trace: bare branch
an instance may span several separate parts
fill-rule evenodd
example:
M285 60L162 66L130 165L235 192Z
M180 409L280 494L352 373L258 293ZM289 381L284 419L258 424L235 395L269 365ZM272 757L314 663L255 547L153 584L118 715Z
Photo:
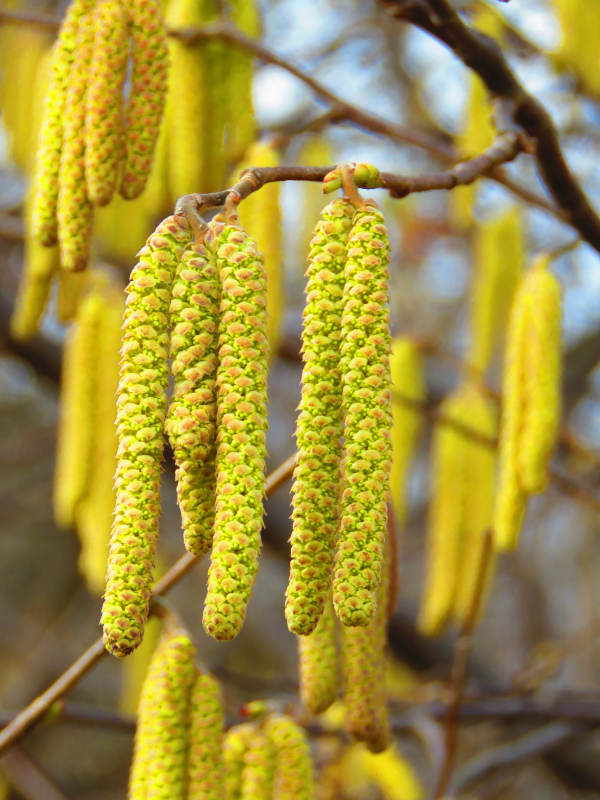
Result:
M24 797L34 800L68 800L67 796L56 786L33 759L19 747L15 746L1 756L0 761L0 767L7 777L11 785Z

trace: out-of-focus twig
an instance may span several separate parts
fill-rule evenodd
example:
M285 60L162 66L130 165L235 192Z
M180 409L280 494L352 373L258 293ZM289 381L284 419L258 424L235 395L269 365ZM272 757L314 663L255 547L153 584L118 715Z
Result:
M21 795L29 800L68 800L67 796L57 787L34 760L16 744L0 757L0 767L5 774L11 786L17 790Z

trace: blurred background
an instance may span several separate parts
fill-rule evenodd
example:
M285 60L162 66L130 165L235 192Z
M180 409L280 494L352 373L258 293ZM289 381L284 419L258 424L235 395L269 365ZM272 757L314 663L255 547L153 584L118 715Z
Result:
M513 259L523 269L533 255L575 245L551 262L563 290L563 435L552 464L570 486L555 481L531 502L517 552L500 557L485 611L475 633L466 690L536 698L574 697L597 711L591 722L567 727L558 745L486 770L475 759L532 732L543 722L486 715L461 725L458 769L465 782L460 797L513 798L600 798L600 667L599 620L600 338L600 256L556 216L494 181L480 180L471 187L391 199L381 191L366 192L381 203L392 240L391 299L393 333L417 343L424 367L427 408L435 409L471 368L480 367L492 397L501 390L502 335L484 364L473 364L473 279L480 259ZM82 574L78 533L58 528L53 519L53 488L61 382L61 352L76 309L64 311L70 292L79 296L86 288L54 285L38 331L20 330L11 319L26 257L26 200L33 167L47 53L65 2L0 2L0 495L0 719L7 719L58 676L97 637L101 598ZM409 25L394 24L375 0L262 0L253 37L351 104L426 135L463 157L480 153L510 122L502 108L493 106L478 80L432 38ZM417 619L424 581L432 422L427 415L406 480L406 511L401 532L398 603L390 624L390 689L398 725L397 749L414 775L414 786L398 794L350 771L347 780L334 773L342 758L326 736L316 749L322 797L361 798L428 796L443 732L429 704L440 699L450 668L456 627L432 637L418 632ZM497 39L521 82L551 111L567 159L596 208L600 208L600 4L586 0L513 0L509 3L453 1L467 19ZM46 773L65 798L124 798L132 744L132 720L144 654L122 663L107 657L69 693L62 718L36 726L5 761L6 798L51 798L48 787L35 788L31 775ZM289 482L268 499L260 569L243 631L232 643L216 643L204 635L201 622L207 565L206 558L168 595L168 603L190 628L204 664L222 679L232 721L241 703L260 696L297 701L297 645L285 625L283 606L289 559L290 501ZM221 177L183 191L224 189L242 165L369 162L388 172L411 175L435 172L448 164L435 153L365 129L328 113L331 105L283 68L249 57L254 123L248 142L259 141L263 149L220 156ZM285 183L269 195L269 221L256 236L268 256L273 284L268 449L270 470L294 452L295 415L300 395L300 341L308 241L323 201L318 184ZM176 141L158 151L153 184L136 202L115 201L95 217L91 263L116 286L124 286L139 247L179 194L165 176ZM183 553L172 460L168 457L163 477L159 572ZM549 201L530 157L522 156L504 170L517 185ZM5 21L2 12L33 16L29 23ZM225 43L214 56L226 64L234 48ZM481 775L471 782L459 770L479 765ZM512 218L505 239L500 222ZM89 709L110 712L104 721Z

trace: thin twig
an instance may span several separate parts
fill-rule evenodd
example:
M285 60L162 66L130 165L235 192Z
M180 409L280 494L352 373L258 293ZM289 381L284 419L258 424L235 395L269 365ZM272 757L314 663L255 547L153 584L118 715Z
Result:
M59 700L75 685L81 680L84 676L106 653L101 636L74 662L64 671L54 683L13 718L0 732L0 753L22 737L27 730L41 719L55 702ZM187 552L170 568L154 587L153 596L158 597L167 593L201 558ZM296 458L295 453L277 467L267 478L265 484L265 494L268 496L274 493L292 474Z
M14 746L0 757L0 769L6 776L11 786L29 800L68 800L67 796L61 791L41 768L27 753L18 746Z

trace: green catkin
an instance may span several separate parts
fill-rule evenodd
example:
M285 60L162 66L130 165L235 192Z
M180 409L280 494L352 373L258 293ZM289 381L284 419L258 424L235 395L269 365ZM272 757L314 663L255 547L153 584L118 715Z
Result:
M93 8L95 0L73 0L68 9L53 51L50 78L44 108L44 113L41 125L34 181L35 186L33 204L33 232L35 237L42 245L49 246L57 242L57 211L59 176L68 85L76 50L78 29L81 21Z
M304 730L289 717L281 715L270 715L264 723L264 731L271 742L275 753L275 797L279 800L314 800L314 787L313 768L308 740Z
M225 800L239 800L241 792L244 763L244 756L254 736L256 728L255 723L243 723L230 728L225 734L223 740L223 750L224 786Z
M261 539L264 486L268 352L265 319L266 293L264 265L252 239L237 226L213 220L208 229L207 243L216 255L222 290L220 309L219 364L217 374L218 420L217 424L216 495L214 536L203 620L205 631L216 639L225 640L233 638L242 627L250 594L257 570Z
M382 214L370 200L363 209L357 210L348 239L343 304L340 367L343 385L343 410L345 418L345 438L340 521L333 580L333 601L336 614L343 625L367 625L375 613L377 587L380 581L387 524L387 506L391 460L391 383L389 371L389 355L390 351L388 278L389 244Z
M102 303L98 295L90 294L82 304L75 323L68 332L63 351L63 364L61 382L61 398L53 497L54 515L57 526L68 529L74 525L76 508L87 488L92 451L92 439L94 408L96 393L95 373L96 355L96 343L100 327Z
M185 546L190 552L201 555L210 550L214 512L215 478L215 434L216 412L215 384L218 361L218 324L220 289L219 278L214 257L202 243L194 243L185 250L173 283L170 310L171 339L170 344L174 390L169 409L166 428L175 457L178 499L182 516Z
M126 75L129 52L129 34L127 14L120 0L103 0L96 8L94 20L95 32L93 55L90 68L89 84L86 98L85 143L85 171L88 197L93 205L102 206L109 204L116 188L122 154L123 123L122 119L123 87Z
M275 772L275 754L273 744L263 730L257 726L244 754L244 763L242 773L240 800L272 800L273 795Z
M85 179L85 134L86 98L90 65L92 57L94 38L92 14L81 17L77 34L76 54L68 81L64 120L64 132L58 179L58 200L57 211L58 237L62 269L69 271L80 271L86 267L89 253L93 215L93 210L88 198Z
M197 671L190 701L189 749L188 768L189 782L187 800L218 800L222 797L223 787L222 745L223 739L224 715L219 686L212 676Z
M311 712L316 714L325 711L336 700L339 690L339 676L335 618L331 601L329 598L325 603L323 610L316 627L310 635L298 637L299 669L300 696L303 703Z
M385 680L385 647L387 639L387 630L390 576L390 543L385 541L382 574L376 597L377 608L367 627L341 627L343 693L343 701L346 713L346 728L355 739L363 741L371 752L380 752L386 749L389 743L389 729Z
M315 628L330 589L334 544L339 519L338 502L341 450L343 427L341 401L340 346L346 246L355 208L347 199L339 198L330 203L323 211L312 238L308 267L307 303L304 313L302 391L296 433L298 460L294 473L290 576L286 594L285 612L289 630L297 634L307 635Z
M155 146L159 135L166 97L169 65L166 38L160 7L158 0L127 0L126 7L130 22L133 42L133 62L130 94L125 113L125 161L120 188L121 195L127 199L133 199L142 193L151 171Z
M530 494L544 491L548 482L548 465L556 440L560 418L561 342L561 291L557 280L548 269L549 257L543 256L535 260L525 280L526 288L531 297L530 316L530 328L527 332L526 373L524 388L524 406L518 458L519 481L523 489Z
M417 403L426 401L426 391L421 354L417 343L404 336L393 339L390 360L390 367L393 389L399 396L392 399L392 457L391 480L391 497L399 524L403 527L406 517L406 502L407 484L411 466L423 427L423 415L420 410L403 401L404 397Z
M139 253L139 260L132 272L128 287L122 339L120 377L117 402L118 464L115 479L117 497L110 544L106 587L102 618L106 648L115 655L123 656L135 649L142 639L144 625L147 618L160 508L160 471L163 447L163 430L168 380L168 314L171 296L171 285L177 265L185 248L191 242L191 233L184 216L171 216L162 221Z

